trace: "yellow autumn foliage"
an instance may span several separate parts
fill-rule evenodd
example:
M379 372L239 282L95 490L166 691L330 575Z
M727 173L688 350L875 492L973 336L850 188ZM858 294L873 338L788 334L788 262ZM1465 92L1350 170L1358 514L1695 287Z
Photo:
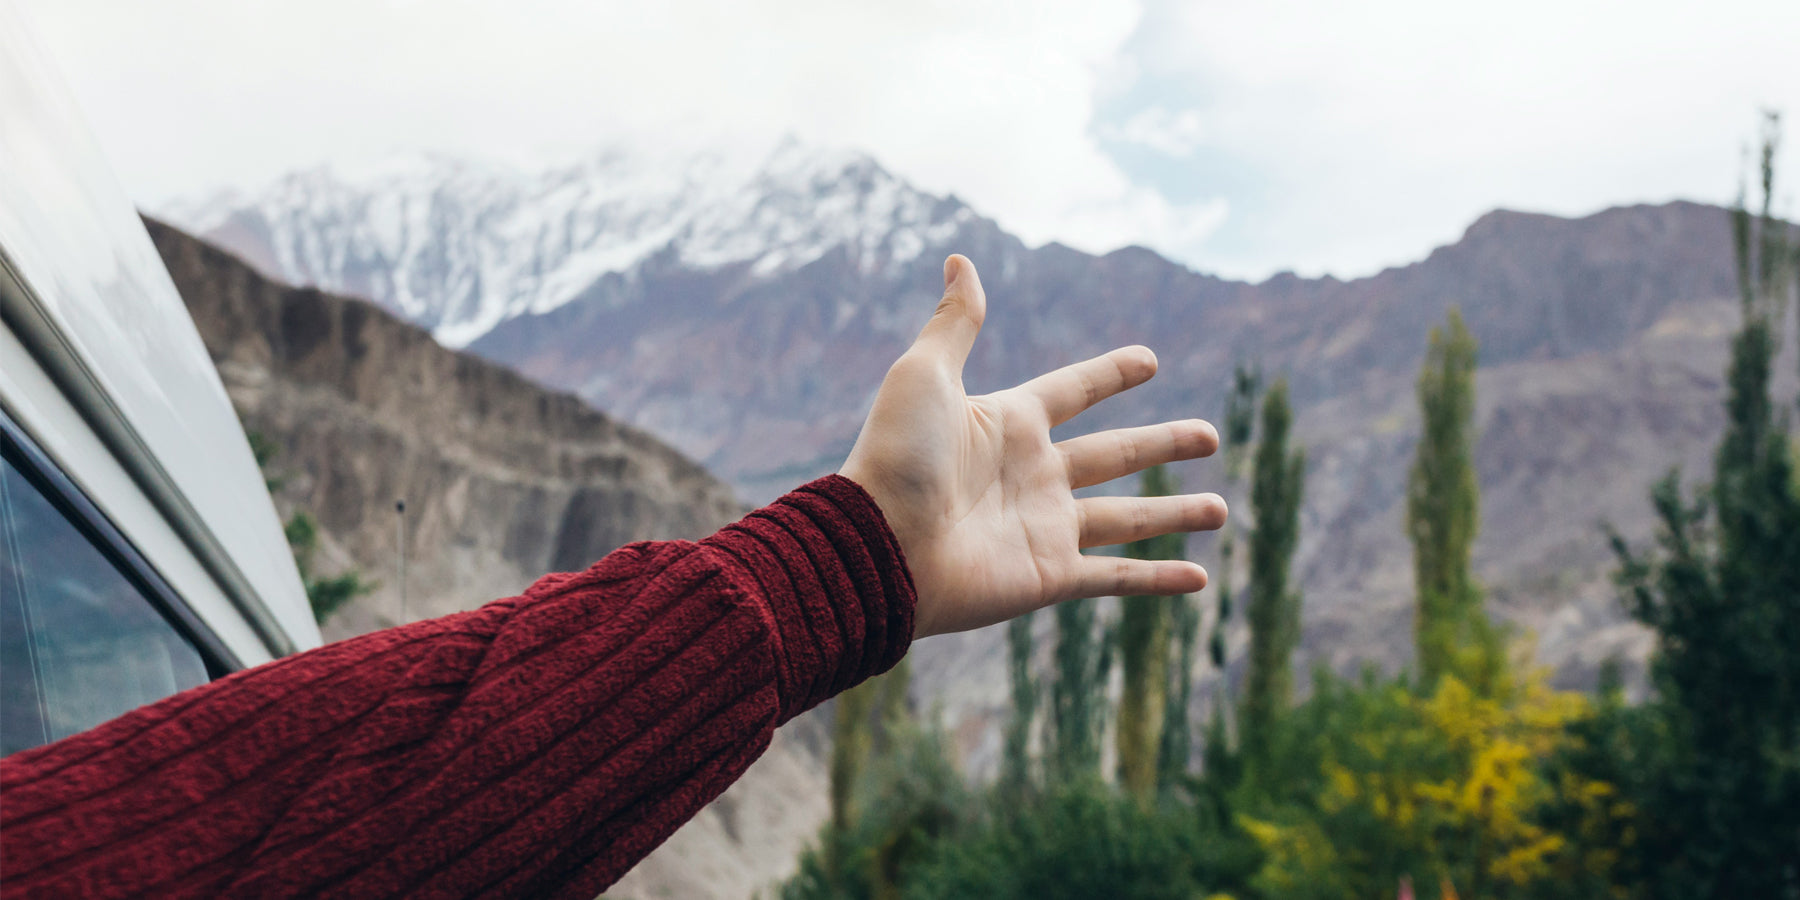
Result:
M1568 837L1544 829L1535 813L1548 803L1572 804L1607 816L1615 793L1610 785L1546 775L1543 763L1570 739L1569 726L1592 714L1587 697L1550 688L1539 670L1489 696L1473 690L1453 674L1443 675L1430 695L1420 696L1396 683L1366 684L1326 701L1356 712L1329 721L1354 733L1317 735L1319 788L1310 814L1291 809L1242 823L1268 856L1259 885L1272 896L1356 896L1390 888L1399 875L1456 886L1469 896L1480 890L1510 893L1552 875L1553 863L1571 847ZM1609 860L1584 860L1583 865L1607 865Z

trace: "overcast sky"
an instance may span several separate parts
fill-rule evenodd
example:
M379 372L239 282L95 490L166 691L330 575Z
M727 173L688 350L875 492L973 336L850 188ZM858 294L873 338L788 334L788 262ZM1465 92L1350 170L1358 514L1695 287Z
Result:
M1205 271L1255 279L1283 269L1350 277L1418 259L1494 206L1577 215L1620 203L1732 199L1760 107L1800 112L1800 6L1796 0L1536 0L1475 4L1435 0L1098 3L1055 0L877 3L840 0L595 2L591 0L17 0L68 80L128 190L147 207L222 186L250 187L294 168L426 149L540 165L612 142L654 150L720 142L752 146L782 134L867 151L921 188L958 195L1031 243L1057 240L1095 252L1137 242ZM1787 185L1800 184L1800 132L1783 151Z

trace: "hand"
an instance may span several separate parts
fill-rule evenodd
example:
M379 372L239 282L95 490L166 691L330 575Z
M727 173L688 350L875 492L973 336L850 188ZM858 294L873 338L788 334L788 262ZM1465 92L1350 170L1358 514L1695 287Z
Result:
M915 637L977 628L1071 598L1118 595L1170 595L1200 590L1207 582L1206 571L1194 563L1082 556L1080 548L1124 543L1170 532L1218 529L1225 522L1226 505L1216 494L1145 498L1074 498L1071 490L1107 482L1159 463L1208 456L1217 449L1218 433L1205 421L1189 420L1092 434L1052 444L1048 431L1103 399L1146 382L1156 371L1155 355L1143 346L1122 348L994 394L968 398L962 387L962 369L985 316L985 296L973 264L958 254L945 261L945 296L913 345L892 365L875 399L872 411L840 474L864 487L876 501L901 545L916 585Z

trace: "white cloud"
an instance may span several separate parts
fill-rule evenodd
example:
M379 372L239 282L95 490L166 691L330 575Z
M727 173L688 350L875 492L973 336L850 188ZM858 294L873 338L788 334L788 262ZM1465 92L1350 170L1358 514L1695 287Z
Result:
M1172 157L1185 157L1191 155L1202 143L1205 133L1200 112L1190 109L1175 112L1160 106L1153 106L1138 111L1122 124L1101 126L1099 133L1105 139L1144 147Z
M1502 7L1410 0L1341 4L1285 0L1246 4L1207 0L1154 5L1132 44L1136 92L1169 91L1193 99L1205 148L1225 158L1247 161L1259 179L1250 201L1231 195L1235 217L1211 249L1190 258L1210 267L1254 275L1285 267L1350 276L1419 258L1432 245L1454 240L1471 219L1496 206L1580 215L1611 205L1683 197L1723 203L1734 195L1741 144L1755 133L1758 108L1773 105L1800 117L1800 67L1794 63L1800 4L1788 0L1518 0ZM1781 167L1791 182L1800 175L1800 142L1791 138Z
M1800 80L1791 61L1800 8L1793 0L1522 0L1499 8L1425 0L1223 2L1003 0L994 3L681 0L639 4L585 0L23 0L132 192L150 203L220 184L248 185L301 165L428 149L530 162L620 141L651 149L723 140L758 145L781 133L866 150L927 189L957 194L1032 243L1055 239L1095 252L1134 242L1223 273L1257 277L1282 268L1351 275L1418 258L1495 205L1580 214L1614 203L1686 197L1727 200L1759 104L1800 112ZM1800 176L1800 137L1790 141L1783 171Z
M1099 70L1114 60L1139 19L1137 6L1065 0L872 4L801 0L761 3L709 0L637 4L549 0L473 2L171 0L152 5L112 0L33 0L29 5L129 186L146 202L225 184L247 185L323 159L354 160L409 149L433 149L528 161L621 141L647 147L718 142L760 145L785 132L832 145L860 147L927 189L957 194L1029 241L1059 240L1096 252L1135 242L1164 246L1193 233L1195 216L1213 215L1204 206L1184 207L1134 185L1089 133Z

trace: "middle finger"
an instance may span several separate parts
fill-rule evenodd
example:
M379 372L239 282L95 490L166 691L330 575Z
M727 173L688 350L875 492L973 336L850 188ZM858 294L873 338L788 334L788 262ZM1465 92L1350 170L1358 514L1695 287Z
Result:
M1061 441L1056 446L1064 456L1072 489L1088 487L1131 474L1154 465L1209 456L1218 449L1219 437L1213 426L1203 420L1193 419L1096 433Z

